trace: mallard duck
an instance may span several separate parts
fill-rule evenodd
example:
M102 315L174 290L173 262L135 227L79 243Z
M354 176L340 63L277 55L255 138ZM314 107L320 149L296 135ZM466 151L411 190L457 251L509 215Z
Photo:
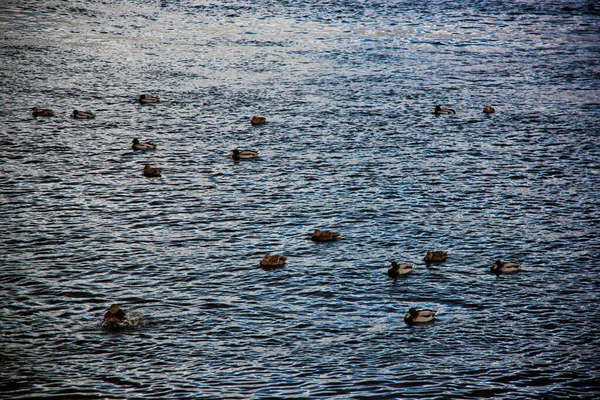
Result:
M489 114L495 113L495 109L493 107L489 106L485 106L483 110L484 113Z
M254 116L251 118L251 124L252 126L256 126L262 124L266 122L266 117Z
M134 327L138 325L140 321L140 317L131 317L126 314L123 310L121 310L118 304L112 304L105 314L103 318L103 325L107 327L122 327Z
M407 263L398 264L396 261L392 261L387 273L389 277L394 279L395 281L399 276L403 275L408 274L413 272L413 264Z
M152 150L156 149L156 145L152 143L148 142L140 142L139 139L135 138L131 143L132 143L132 149L135 150Z
M491 267L491 271L496 274L500 275L501 274L511 274L516 273L521 271L522 263L504 262L500 261L502 260L497 260L493 266Z
M253 159L257 157L258 155L258 151L248 150L244 150L234 149L230 154L234 161L235 160Z
M419 310L416 308L410 308L408 312L404 317L404 321L409 324L421 324L431 322L435 320L435 316L438 312L434 310L423 309Z
M143 170L143 175L147 177L159 177L161 176L161 172L160 169L150 167L150 165L146 164Z
M315 230L310 239L316 242L324 242L339 241L340 239L340 235L334 232L326 231L321 231L317 229L318 230Z
M281 267L286 264L287 260L287 258L283 256L279 255L267 255L261 260L260 265L263 268L276 268Z
M447 114L456 114L455 110L447 108L442 108L441 106L437 105L434 112L436 115Z
M54 111L50 109L38 109L37 107L33 107L32 110L32 115L35 117L40 117L38 116L46 117L50 117L55 115Z
M93 113L89 112L83 112L76 110L74 110L71 116L71 118L80 119L91 119L95 118L95 115Z
M425 262L429 264L430 263L439 263L443 262L447 260L448 256L447 252L437 251L428 251L424 259Z
M157 97L149 97L143 94L138 96L138 101L143 104L151 103L155 103L159 102L159 98Z

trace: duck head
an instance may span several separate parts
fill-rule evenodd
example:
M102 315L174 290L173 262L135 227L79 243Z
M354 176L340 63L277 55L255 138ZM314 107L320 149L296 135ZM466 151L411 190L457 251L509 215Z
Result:
M113 314L115 314L119 312L120 310L120 308L118 304L113 304L109 307L108 311Z

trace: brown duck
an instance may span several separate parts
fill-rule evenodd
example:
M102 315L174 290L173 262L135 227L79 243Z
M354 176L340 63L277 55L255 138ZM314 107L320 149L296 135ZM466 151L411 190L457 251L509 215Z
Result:
M143 170L143 175L147 177L159 177L161 176L161 172L160 169L156 168L152 168L149 164L146 164Z
M266 255L260 262L260 266L265 269L272 268L276 268L281 267L285 265L288 259L284 256L278 255Z
M315 230L310 239L316 242L327 242L336 241L340 240L340 235L334 232L326 231L321 231L317 229L318 230Z
M266 122L266 118L265 117L257 116L253 116L251 119L251 125L254 126L260 125L265 123Z
M118 327L122 328L127 327L134 327L138 325L140 321L140 317L130 317L120 308L118 304L112 304L105 314L103 318L103 325L107 327Z
M448 256L447 252L437 251L428 251L424 259L426 263L439 263L444 262L447 260Z
M50 109L38 109L37 107L33 107L32 110L32 115L35 117L50 117L55 115L54 111Z

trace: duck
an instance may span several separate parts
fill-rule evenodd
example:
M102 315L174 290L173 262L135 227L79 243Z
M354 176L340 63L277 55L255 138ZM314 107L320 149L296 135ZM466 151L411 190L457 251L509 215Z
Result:
M427 264L434 263L439 263L444 262L447 260L448 256L447 252L437 251L428 251L424 259L424 260Z
M507 262L502 262L501 260L497 260L491 268L491 272L492 272L498 275L503 274L512 274L520 272L522 264L521 263Z
M118 304L112 304L106 312L103 318L102 325L106 327L121 328L130 327L134 327L138 325L140 321L140 317L130 317L122 310Z
M255 126L263 124L266 122L266 118L265 117L257 116L253 116L250 121L252 126Z
M329 231L321 231L317 229L318 230L315 230L311 237L311 240L317 242L324 242L339 241L341 236L337 233Z
M138 98L139 103L145 104L150 103L156 103L160 101L159 97L150 97L143 94L141 95L139 95Z
M260 262L260 266L265 269L282 267L286 264L287 260L288 259L284 256L278 255L266 255Z
M448 108L442 108L441 106L437 105L435 108L434 114L438 115L445 114L456 114L455 110Z
M95 118L95 115L93 113L89 112L83 112L76 110L74 110L71 116L71 118L78 119L91 119Z
M47 117L51 117L55 115L54 111L50 109L38 109L37 107L33 107L32 110L32 115L35 117L40 117L38 116Z
M391 265L388 269L388 276L393 279L396 280L399 276L408 274L413 272L413 264L407 263L398 264L396 261L391 261Z
M159 177L161 176L161 172L160 169L156 168L152 168L149 164L146 164L143 170L143 175L147 177Z
M258 155L258 151L250 150L243 150L235 149L231 151L230 155L233 159L237 161L238 160L253 159L257 157Z
M148 142L140 142L139 139L135 138L131 143L132 143L132 149L135 150L154 150L156 149L156 145L152 143Z
M407 324L419 324L428 323L434 321L437 311L433 310L425 309L410 308L407 314L405 315L404 320Z
M484 113L489 114L495 113L495 109L493 107L489 106L485 106L483 110Z

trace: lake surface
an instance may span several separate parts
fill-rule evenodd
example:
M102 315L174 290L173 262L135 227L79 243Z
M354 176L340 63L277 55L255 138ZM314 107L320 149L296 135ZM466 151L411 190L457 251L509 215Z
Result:
M6 398L375 398L592 398L600 392L600 277L600 7L593 1L344 1L57 1L7 0L0 7L0 396ZM144 321L139 328L117 331L100 327L104 311L116 302ZM411 327L402 321L410 306L438 310L437 322ZM385 275L391 260L415 263L413 274L394 282ZM520 274L496 276L489 271L496 258L524 263ZM285 255L289 262L281 269L263 271L257 264L268 253ZM343 237L338 243L313 243L309 238L314 229L333 230ZM227 155L236 147L260 151L257 160L234 162ZM448 262L428 268L422 260L428 250L448 251ZM157 143L157 151L133 152L130 145L133 137ZM162 169L162 178L145 178L140 172L146 163ZM161 103L140 106L135 99L142 93L161 97ZM33 106L55 110L53 118L32 118ZM96 113L93 121L68 118L74 109ZM456 115L434 116L437 104L457 110ZM253 128L249 121L254 114L267 117L267 123ZM483 114L484 105L495 106L496 114Z

